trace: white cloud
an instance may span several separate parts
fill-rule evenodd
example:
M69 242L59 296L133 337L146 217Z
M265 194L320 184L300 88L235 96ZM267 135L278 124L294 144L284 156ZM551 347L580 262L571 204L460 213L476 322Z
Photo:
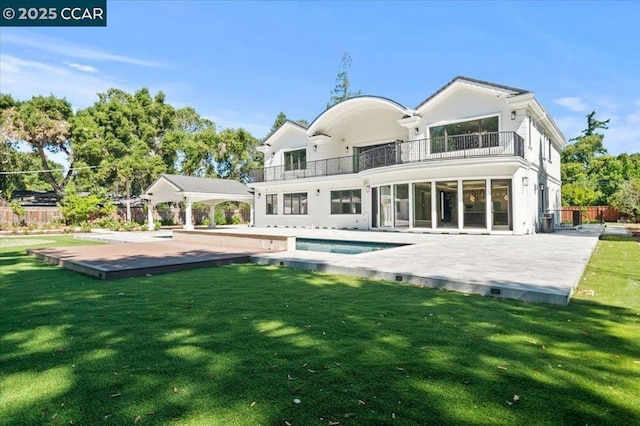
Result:
M588 110L588 108L580 97L565 97L563 98L559 98L554 100L553 102L575 112L584 112Z
M601 110L614 111L618 109L619 107L617 103L606 97L599 97L601 98L597 98L594 102L597 107L598 107L597 111Z
M94 67L88 65L84 65L76 63L64 62L64 64L72 68L76 69L80 71L91 73L94 73L98 72L98 69Z
M97 93L104 92L115 86L127 90L121 83L94 73L87 73L70 67L54 66L38 61L27 60L11 55L0 54L0 73L2 77L2 83L1 92L11 94L15 99L25 100L38 95L46 96L52 94L58 97L65 97L76 109L86 107L97 101Z
M34 38L7 31L3 31L2 40L2 44L11 44L23 47L29 47L64 56L88 60L116 62L155 68L163 67L162 63L115 54L103 51L90 47L72 43L59 39L47 37L42 37Z
M11 55L0 55L0 74L2 74L3 80L3 87L9 77L12 74L19 73L26 69L30 69L48 73L52 73L60 75L68 75L69 73L67 70L46 64L41 62L25 60Z
M604 135L604 145L609 154L616 156L624 152L629 154L636 153L640 153L640 136L637 129L640 128L640 106L636 101L628 105L621 105L619 109L630 111L624 115L619 115L597 111L597 118L602 120L609 119L608 129L601 131ZM577 114L556 117L555 121L567 139L567 140L581 135L586 126L586 121L585 116Z

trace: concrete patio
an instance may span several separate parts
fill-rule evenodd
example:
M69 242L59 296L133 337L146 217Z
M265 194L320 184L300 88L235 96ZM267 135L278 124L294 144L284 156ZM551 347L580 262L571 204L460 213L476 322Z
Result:
M578 230L521 236L503 235L450 235L354 231L269 228L269 232L276 234L294 234L299 237L386 242L413 243L405 246L357 255L347 255L306 251L299 251L255 254L251 262L290 267L307 270L411 283L436 288L488 296L509 298L532 302L567 304L574 291L602 231L601 226L586 226ZM237 232L252 232L248 229ZM262 227L260 233L266 233Z

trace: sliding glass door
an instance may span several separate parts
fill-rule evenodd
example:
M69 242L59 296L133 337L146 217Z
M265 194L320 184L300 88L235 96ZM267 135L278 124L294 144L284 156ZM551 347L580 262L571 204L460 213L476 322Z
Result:
M458 228L458 200L457 202L458 185L457 181L450 181L446 182L436 182L438 220L437 224L439 228Z
M409 194L409 184L400 184L398 185L394 185L394 191L395 215L394 226L397 228L409 228L409 212L410 208L409 201L410 203Z
M500 179L496 180L491 180L492 217L492 228L496 230L512 230L513 228L512 220L511 191L511 179Z
M379 186L379 198L380 196L379 205L379 227L389 227L393 226L393 208L391 186L389 185Z
M413 226L417 228L430 228L432 223L431 214L431 182L421 182L413 184L413 190L414 194L413 197L414 209Z

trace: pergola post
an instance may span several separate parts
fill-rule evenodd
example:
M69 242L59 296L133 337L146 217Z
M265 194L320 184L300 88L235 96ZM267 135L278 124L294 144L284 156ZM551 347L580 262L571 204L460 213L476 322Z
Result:
M147 220L148 224L147 223L147 228L150 232L151 231L155 230L155 226L154 222L153 213L154 207L150 200L148 204Z
M214 205L210 205L209 218L209 228L216 228L215 215L215 203Z
M253 202L251 203L250 204L250 213L249 224L251 227L255 226L255 215Z
M194 228L193 224L192 223L192 202L190 199L186 199L185 202L186 209L185 214L185 223L183 227L183 229L188 230L193 230Z

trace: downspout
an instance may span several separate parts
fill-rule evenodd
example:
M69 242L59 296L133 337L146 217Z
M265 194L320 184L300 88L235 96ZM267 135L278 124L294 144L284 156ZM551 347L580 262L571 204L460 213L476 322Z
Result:
M525 188L526 204L526 217L530 220L530 208L529 191L528 187ZM532 147L531 142L531 117L530 113L527 113L528 125L528 132L527 136L528 140L528 147L530 148ZM528 183L530 173L531 165L531 161L528 157L527 161L528 167L527 165L526 177ZM532 225L533 224L529 223L526 230L527 234L533 234L532 229Z

